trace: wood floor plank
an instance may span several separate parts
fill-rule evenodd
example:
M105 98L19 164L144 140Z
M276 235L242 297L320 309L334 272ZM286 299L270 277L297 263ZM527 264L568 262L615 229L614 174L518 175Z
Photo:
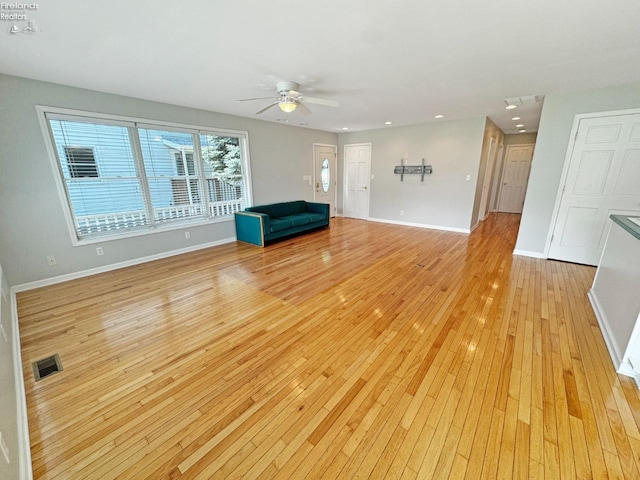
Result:
M617 376L586 295L594 278L595 268L513 255L519 215L493 213L471 235L339 218L332 219L331 227L262 247L232 243L20 293L17 300L34 478L39 479L273 478L282 479L403 478L549 478L640 478L640 396L632 380ZM53 353L59 353L65 370L35 383L30 363Z

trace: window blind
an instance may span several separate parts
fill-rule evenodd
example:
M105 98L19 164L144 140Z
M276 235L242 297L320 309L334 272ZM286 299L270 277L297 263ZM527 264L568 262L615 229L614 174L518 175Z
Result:
M208 198L212 212L219 211L231 214L249 206L245 186L243 171L242 152L240 141L237 137L220 136L212 134L203 133L199 135Z
M246 155L246 134L224 135L162 122L163 126L137 122L111 115L102 118L79 112L70 113L42 111L47 122L61 182L63 183L77 241L107 235L129 235L131 231L150 229L183 222L204 221L231 215L251 204L248 196L250 190Z
M83 238L90 235L149 226L149 219L140 180L137 174L130 139L128 127L52 119L49 121L67 196L73 215L78 238ZM72 151L92 151L95 164L91 175L81 175L88 172L86 157L81 172L75 158L67 153Z
M138 132L146 177L149 187L151 202L153 209L154 221L161 223L175 220L202 217L206 214L204 207L198 172L194 160L194 146L192 134L144 128L139 128Z

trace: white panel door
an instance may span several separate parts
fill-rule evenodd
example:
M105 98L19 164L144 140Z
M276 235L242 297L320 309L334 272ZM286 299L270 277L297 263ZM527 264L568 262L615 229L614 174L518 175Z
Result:
M509 213L522 213L523 205L527 187L534 147L533 145L511 145L507 147L504 170L498 204L498 211Z
M369 198L370 176L371 150L371 144L344 145L345 176L344 195L344 206L343 211L345 217L363 219L367 219L369 215Z
M598 264L604 244L609 216L613 214L640 214L640 114L629 114L580 119L572 151L555 224L548 257L560 260L591 265Z
M337 146L327 145L314 144L314 202L326 203L330 205L330 217L334 217L336 210L336 179L337 157Z

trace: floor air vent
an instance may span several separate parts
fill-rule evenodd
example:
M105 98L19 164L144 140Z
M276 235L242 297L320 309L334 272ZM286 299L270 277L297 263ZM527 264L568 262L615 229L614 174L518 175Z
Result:
M63 368L58 353L51 356L40 360L33 363L33 369L36 382L37 381L63 370Z

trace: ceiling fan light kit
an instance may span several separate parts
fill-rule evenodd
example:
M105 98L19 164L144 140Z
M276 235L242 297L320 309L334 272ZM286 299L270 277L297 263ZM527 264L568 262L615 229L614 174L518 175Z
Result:
M282 111L286 113L290 113L294 111L295 110L297 106L295 102L289 99L284 99L286 100L283 100L278 103L279 107Z

